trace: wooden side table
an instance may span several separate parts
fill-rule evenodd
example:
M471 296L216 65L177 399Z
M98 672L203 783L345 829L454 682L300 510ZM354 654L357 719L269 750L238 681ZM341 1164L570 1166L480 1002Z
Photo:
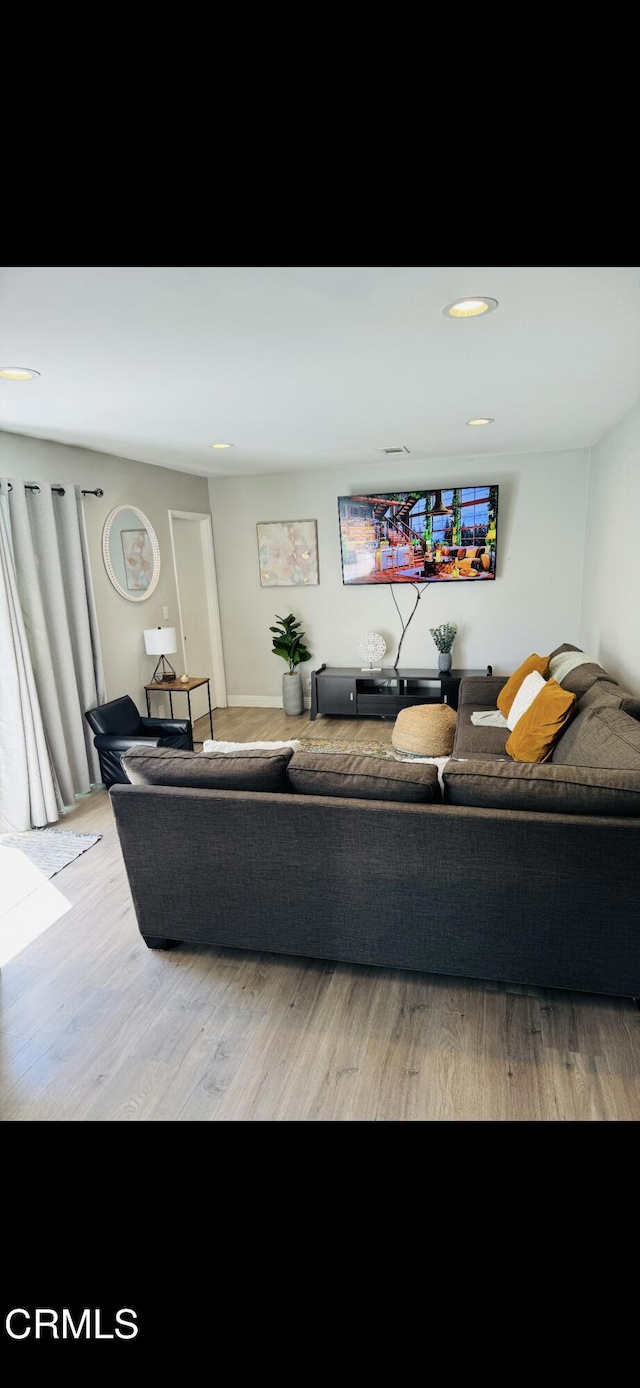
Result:
M152 682L144 686L146 694L147 714L151 718L150 705L150 692L169 692L170 715L173 719L172 697L174 693L187 693L189 720L193 728L191 712L190 695L191 690L206 684L207 686L210 728L212 741L214 737L210 691L210 677L192 677L185 681L176 680L172 681Z

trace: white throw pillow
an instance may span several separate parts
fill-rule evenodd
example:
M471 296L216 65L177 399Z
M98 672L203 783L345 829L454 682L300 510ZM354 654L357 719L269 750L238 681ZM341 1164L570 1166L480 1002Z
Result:
M240 751L253 750L272 750L290 747L295 751L299 750L300 744L299 740L294 739L289 741L266 741L244 742L218 741L209 739L204 742L202 754L232 753Z
M513 731L518 721L531 705L544 687L546 682L538 672L534 671L525 678L516 695L507 717L508 728Z

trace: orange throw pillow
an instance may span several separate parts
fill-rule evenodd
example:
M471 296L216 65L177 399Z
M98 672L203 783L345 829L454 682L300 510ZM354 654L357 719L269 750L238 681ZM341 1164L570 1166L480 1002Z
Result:
M507 681L498 695L497 700L497 708L507 718L514 700L525 678L534 671L540 674L543 678L547 677L549 670L549 657L541 657L536 654L532 654L516 670Z
M577 700L576 695L564 690L555 680L550 678L517 723L504 748L514 761L536 763L544 762L550 757L557 741L573 714Z

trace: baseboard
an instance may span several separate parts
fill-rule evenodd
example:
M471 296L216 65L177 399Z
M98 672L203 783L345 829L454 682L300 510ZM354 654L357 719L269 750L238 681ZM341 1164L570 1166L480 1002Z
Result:
M246 707L283 708L282 696L252 695L238 695L228 694L227 699L228 706L233 707ZM304 701L304 707L309 709L311 703L310 696L305 696Z
M282 708L282 698L277 696L243 695L239 695L227 694L228 706L233 707L257 707Z

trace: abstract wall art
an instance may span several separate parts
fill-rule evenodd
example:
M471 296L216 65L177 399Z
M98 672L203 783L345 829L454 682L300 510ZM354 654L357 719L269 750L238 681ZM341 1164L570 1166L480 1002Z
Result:
M317 524L315 520L300 520L300 521L266 522L257 524L260 583L262 587L301 586L313 586L319 583Z
M124 529L120 532L122 544L126 582L129 591L145 591L149 586L153 575L154 565L154 559L152 547L147 530L142 529Z

